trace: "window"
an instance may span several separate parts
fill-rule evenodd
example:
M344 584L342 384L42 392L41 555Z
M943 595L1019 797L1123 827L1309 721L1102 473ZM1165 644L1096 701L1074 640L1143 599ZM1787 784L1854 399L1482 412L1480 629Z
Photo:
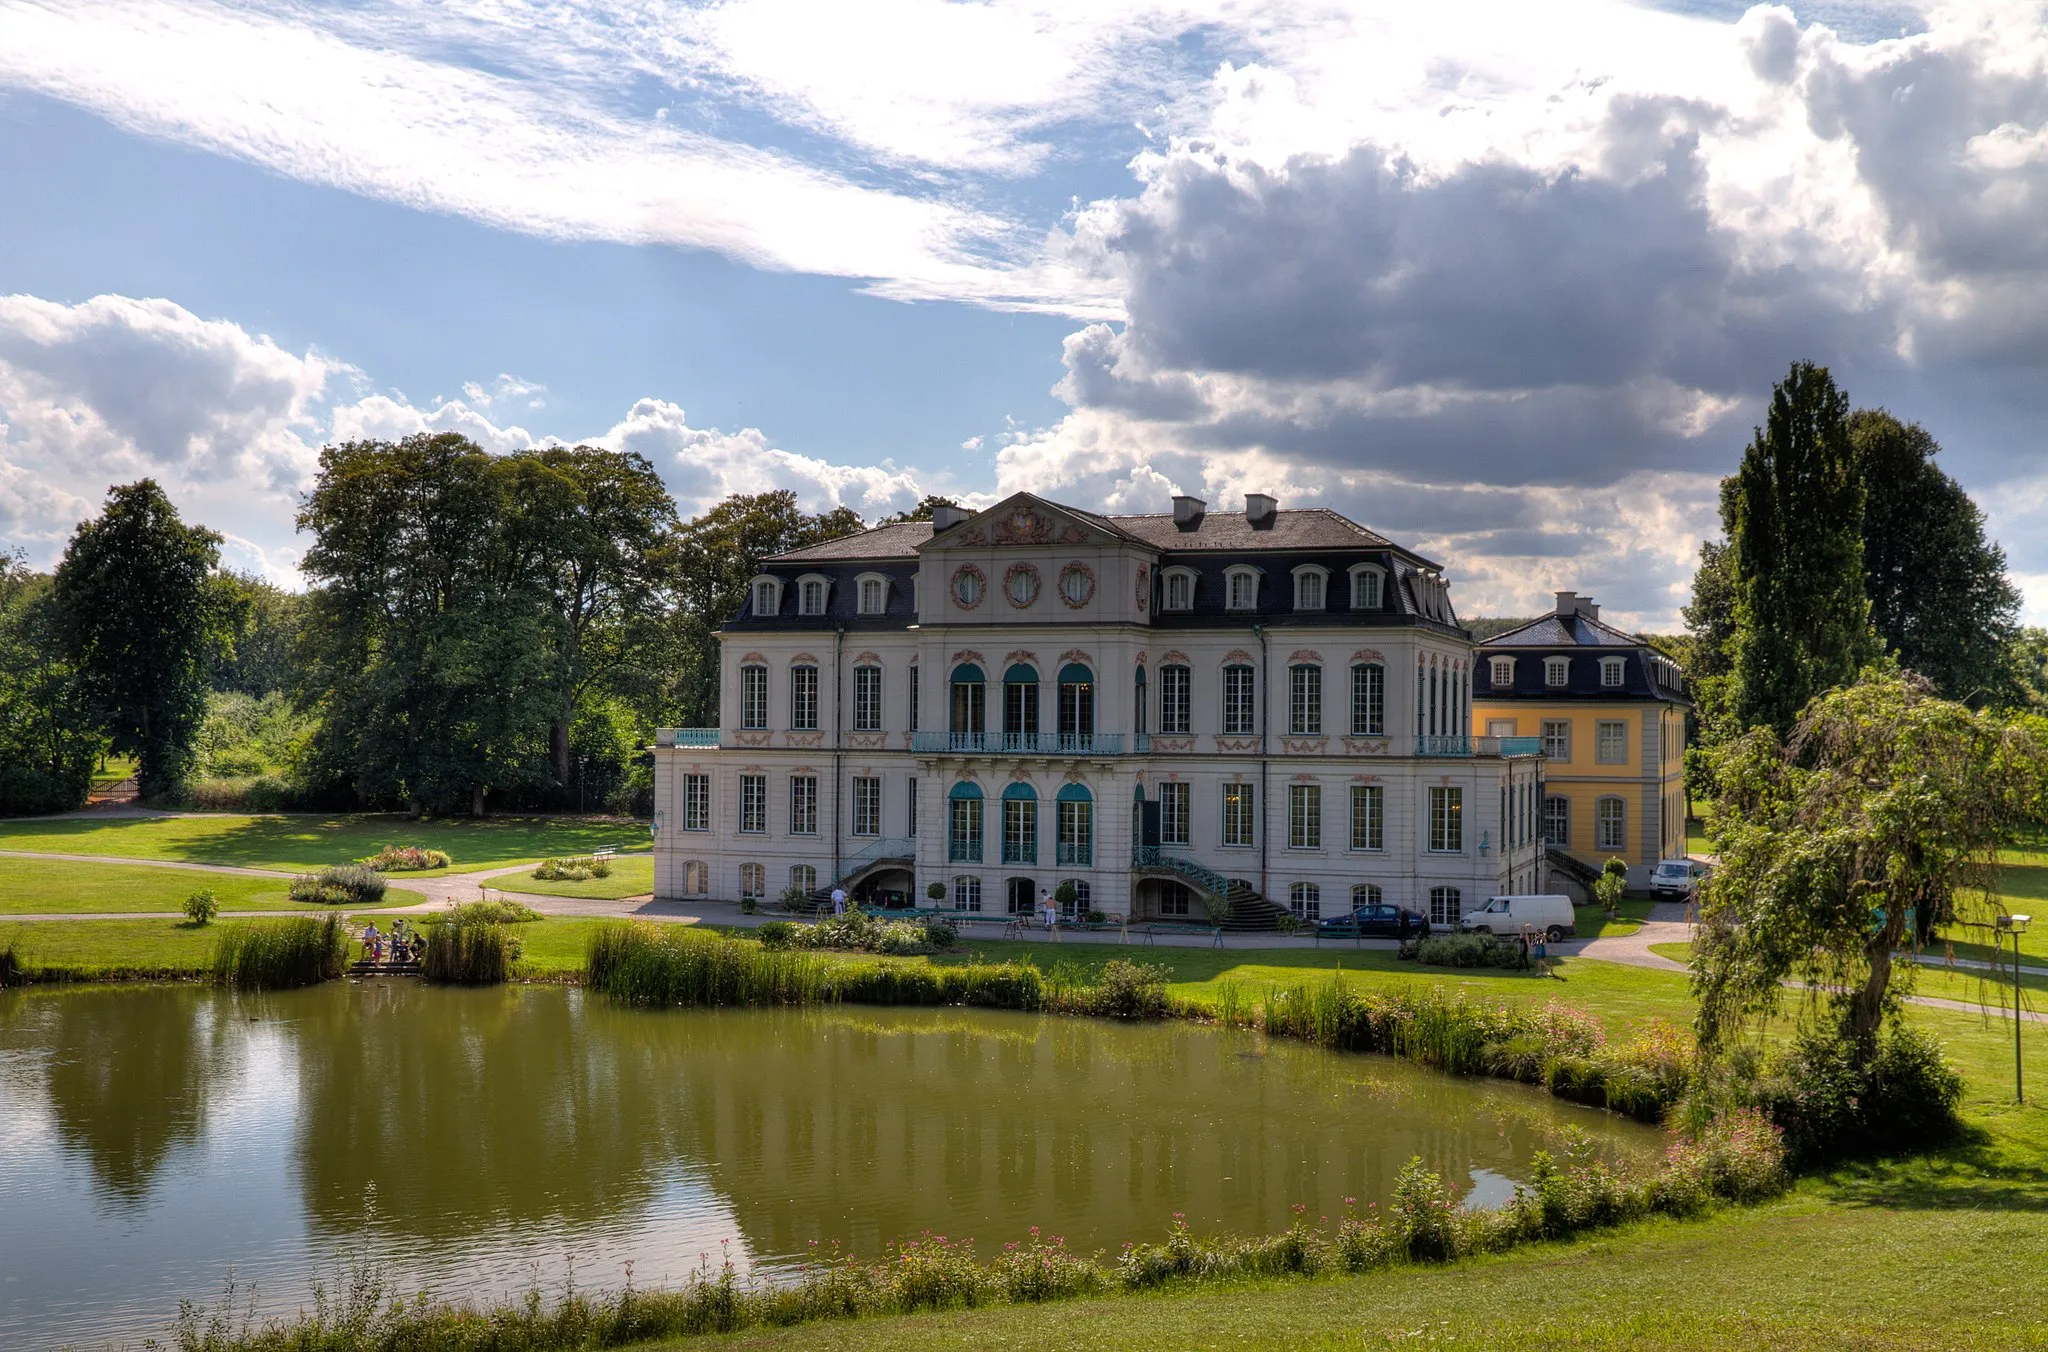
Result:
M951 716L950 731L956 736L978 736L984 732L986 711L986 688L982 670L974 664L962 664L953 669L951 686Z
M768 672L764 666L750 665L741 668L741 715L742 727L748 729L765 729L768 725Z
M1054 889L1057 897L1059 887L1068 887L1072 889L1072 901L1061 905L1061 912L1064 917L1071 919L1084 915L1092 909L1092 889L1090 883L1084 879L1071 878L1062 880Z
M1376 851L1384 849L1384 788L1379 785L1353 785L1350 792L1351 810L1351 849Z
M791 866L789 875L790 879L790 888L802 896L806 897L818 890L816 866L805 864Z
M1602 764L1624 764L1627 760L1627 726L1624 720L1602 720L1596 724L1596 761Z
M958 875L953 880L952 896L954 910L979 912L982 908L981 878L973 875Z
M1064 745L1071 746L1091 738L1095 729L1092 674L1088 668L1078 663L1069 663L1060 670L1058 689L1058 730Z
M949 795L949 860L957 862L981 862L983 847L983 802L980 787L967 783L955 784Z
M1248 847L1254 845L1254 786L1248 783L1226 783L1222 789L1222 845Z
M1192 891L1186 884L1175 881L1166 881L1161 884L1159 895L1158 912L1160 916L1169 918L1186 917L1191 914Z
M1385 734L1385 668L1379 664L1365 663L1352 666L1351 729L1353 736L1380 736Z
M738 830L743 833L753 834L766 832L766 776L758 774L742 774L739 779L740 801L739 823Z
M1322 805L1321 786L1312 784L1295 784L1288 787L1289 805L1289 848L1319 850L1321 846Z
M882 669L874 666L863 666L854 668L854 731L880 731L882 726Z
M1541 723L1542 750L1547 758L1559 761L1569 761L1571 754L1571 720L1545 720Z
M1182 665L1170 665L1160 668L1160 692L1159 730L1161 734L1187 733L1191 731L1191 669Z
M1094 574L1085 564L1071 563L1063 568L1058 577L1058 585L1062 601L1071 608L1082 608L1092 599L1096 586Z
M1040 578L1036 568L1027 563L1012 565L1004 577L1004 592L1007 600L1015 608L1027 608L1036 601L1040 587Z
M1552 795L1544 799L1544 839L1546 844L1564 847L1570 844L1570 805L1567 797Z
M1618 657L1601 658L1601 685L1605 688L1619 688L1624 685L1625 659Z
M780 584L776 581L768 578L760 578L753 583L753 614L757 617L772 617L779 611Z
M1624 849L1626 845L1626 806L1624 801L1617 797L1601 797L1596 804L1596 849L1616 851Z
M1295 735L1316 736L1322 734L1322 668L1309 663L1290 666L1290 732Z
M1134 679L1132 732L1142 735L1149 732L1147 698L1147 685L1145 669L1140 665L1136 670Z
M1248 666L1231 666L1224 669L1223 733L1231 735L1245 735L1256 731L1255 676L1253 669Z
M1433 927L1456 928L1461 917L1461 894L1457 887L1440 886L1429 889L1429 921Z
M1490 659L1490 678L1492 686L1498 689L1513 688L1515 659L1500 657Z
M804 775L792 775L790 782L790 833L796 835L815 835L817 831L818 780L816 776Z
M1013 664L1005 674L1003 688L1003 730L1010 749L1032 749L1039 730L1039 692L1038 675L1035 669L1025 664Z
M1005 789L1002 801L1002 863L1035 865L1037 858L1038 801L1035 790L1028 784L1016 783Z
M852 781L852 820L851 833L856 836L879 836L881 832L881 779L873 777L855 777Z
M865 615L880 615L886 610L887 578L873 575L864 575L859 579L857 598L859 613Z
M1248 611L1256 608L1258 575L1250 566L1238 566L1227 571L1227 608L1234 611Z
M1157 785L1160 825L1160 842L1164 845L1190 845L1190 784L1178 781L1170 781Z
M1351 569L1352 609L1375 610L1382 608L1383 573L1374 565L1360 565Z
M687 831L708 831L710 827L710 778L708 774L689 773L684 776L684 810L683 829Z
M790 671L790 728L794 730L816 730L818 726L818 669L813 666L795 666Z
M985 578L979 570L971 565L966 565L956 571L952 580L952 588L955 601L964 609L973 609L979 605L983 597L985 586Z
M1033 880L1028 877L1011 877L1006 882L1006 908L1010 915L1037 915L1038 909Z
M758 863L743 863L740 867L740 891L742 897L760 899L766 897L766 876L765 867Z
M1544 662L1545 682L1546 686L1555 688L1567 686L1569 671L1569 659L1562 657L1547 657Z
M907 779L906 816L906 835L915 838L918 834L919 802L918 781L914 776Z
M691 860L684 863L684 890L687 895L706 895L709 890L709 867L704 861Z
M1462 827L1462 787L1432 787L1428 790L1429 814L1429 851L1442 853L1461 852L1463 848Z
M1320 920L1320 890L1317 884L1310 882L1296 882L1290 886L1290 908L1297 919L1311 921Z
M1378 906L1382 904L1382 889L1376 884L1355 884L1351 889L1351 902L1354 911L1368 907Z
M1057 822L1056 862L1061 866L1092 867L1092 797L1084 785L1070 784L1060 789L1056 800Z
M1327 576L1326 570L1316 566L1305 565L1295 571L1295 610L1300 611L1321 611L1325 609L1326 580Z
M807 578L800 581L800 610L804 616L821 616L825 614L826 608L827 582L820 578Z
M1188 570L1177 569L1166 571L1164 579L1164 610L1185 611L1193 609L1195 574Z
M907 684L908 714L907 727L914 731L920 728L919 703L919 681L920 669L916 664L909 667Z

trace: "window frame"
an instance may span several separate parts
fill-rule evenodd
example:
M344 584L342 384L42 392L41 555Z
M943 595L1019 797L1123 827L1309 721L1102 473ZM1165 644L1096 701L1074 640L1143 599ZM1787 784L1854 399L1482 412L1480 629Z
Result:
M1539 734L1546 759L1570 762L1571 752L1573 719L1543 719L1539 725ZM1553 729L1562 729L1561 733L1554 733Z
M1427 852L1431 854L1450 855L1463 853L1462 786L1427 785L1427 823L1428 829Z
M978 790L971 795L948 791L948 836L947 845L949 862L983 862L985 847L985 818L984 799Z
M743 899L752 898L757 900L766 898L766 872L765 865L752 861L740 864L740 894Z
M1036 867L1038 852L1038 798L1034 789L1027 794L1015 794L1007 787L1001 797L1001 862L1007 866L1012 863Z
M1386 570L1377 564L1369 563L1358 563L1348 569L1351 588L1350 604L1349 609L1356 611L1376 611L1385 609L1386 585ZM1367 589L1363 584L1369 583L1369 597L1365 594Z
M1628 847L1627 801L1623 796L1608 794L1595 799L1595 851L1624 852Z
M1602 689L1619 689L1626 687L1626 658L1617 656L1600 658L1600 684Z
M1257 819L1256 786L1246 781L1227 781L1221 787L1220 803L1221 823L1220 846L1227 849L1247 849L1256 848Z
M1516 658L1495 656L1488 659L1490 684L1496 690L1513 688Z
M1192 667L1186 664L1167 664L1160 666L1159 733L1165 735L1183 735L1192 733Z
M1289 732L1295 736L1321 736L1323 732L1323 668L1319 663L1303 662L1289 665Z
M1432 886L1427 892L1428 918L1431 925L1455 929L1462 917L1462 891L1459 887L1448 884Z
M832 580L827 575L813 573L800 576L797 580L798 596L798 614L805 618L821 618L828 614L830 609Z
M788 835L797 836L815 836L819 834L818 821L819 777L814 774L807 775L792 773L789 778L789 794L790 814Z
M711 828L711 775L704 772L685 772L683 798L684 808L682 830L689 832L708 832Z
M739 778L737 834L767 834L767 777L765 773L742 773Z
M1233 663L1222 668L1222 712L1221 728L1223 735L1232 736L1256 735L1257 729L1258 698L1256 669L1246 663Z
M1288 846L1289 850L1322 851L1322 785L1315 783L1294 783L1288 785Z
M740 727L744 730L766 730L769 725L770 692L769 669L765 663L745 663L740 668Z
M1546 688L1558 689L1569 685L1570 658L1561 656L1549 656L1544 659L1544 679Z
M1321 565L1303 564L1292 569L1293 591L1293 609L1297 612L1308 613L1328 611L1330 569Z
M1351 886L1350 893L1353 914L1367 907L1377 907L1385 904L1383 888L1379 884L1369 883L1356 883Z
M1570 800L1566 795L1546 793L1542 803L1544 844L1568 849L1570 843ZM1562 830L1553 835L1553 826L1561 826Z
M851 815L850 834L857 837L877 837L881 836L882 802L882 782L879 776L857 776L851 778Z
M1061 790L1055 799L1056 816L1055 867L1093 867L1094 817L1094 799L1084 786L1070 784Z
M885 574L868 572L857 575L855 581L857 614L865 616L878 616L886 613L890 587L890 578ZM869 604L871 588L874 594L873 604Z
M774 618L779 615L784 585L784 580L771 574L756 574L749 584L753 618ZM766 604L762 603L764 591L766 595Z
M960 911L981 912L983 903L981 878L977 875L959 874L952 878L952 892L953 908Z
M1378 784L1352 784L1349 795L1350 814L1349 849L1355 852L1383 852L1385 848L1385 786Z
M1259 571L1254 565L1238 564L1225 568L1225 610L1234 613L1249 613L1258 610ZM1246 594L1240 603L1240 586L1245 589Z
M1628 724L1626 719L1603 719L1596 722L1596 748L1595 763L1605 765L1626 765L1629 759L1628 740ZM1611 730L1616 744L1610 749L1609 736Z
M1386 736L1386 668L1383 663L1371 662L1352 663L1351 736Z
M1316 882L1303 880L1292 883L1289 889L1289 907L1297 920L1316 921L1321 919L1321 906L1320 886Z
M853 730L859 732L877 732L883 729L883 668L873 664L863 664L853 668Z
M817 665L798 663L788 667L788 705L789 729L793 731L820 731L820 673Z
M1156 786L1159 794L1160 818L1160 839L1162 845L1190 846L1191 842L1192 796L1190 783L1183 781L1165 781Z
M1172 566L1161 571L1161 610L1179 613L1194 611L1199 574L1195 568L1183 566ZM1185 593L1179 604L1175 603L1176 584L1184 585Z

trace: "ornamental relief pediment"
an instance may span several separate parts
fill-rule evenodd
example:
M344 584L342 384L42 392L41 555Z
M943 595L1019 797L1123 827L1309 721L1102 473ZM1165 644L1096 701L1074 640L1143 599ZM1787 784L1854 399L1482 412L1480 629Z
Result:
M1004 656L1003 663L1005 667L1021 663L1036 665L1038 660L1035 652L1024 650L1012 650Z
M1222 660L1225 664L1252 663L1254 659L1252 654L1247 649L1237 648L1227 653Z
M1353 653L1351 661L1361 663L1378 663L1384 665L1387 660L1379 650L1371 648L1361 648Z
M981 652L974 650L958 650L953 654L952 659L953 664L969 663L980 664L985 660Z

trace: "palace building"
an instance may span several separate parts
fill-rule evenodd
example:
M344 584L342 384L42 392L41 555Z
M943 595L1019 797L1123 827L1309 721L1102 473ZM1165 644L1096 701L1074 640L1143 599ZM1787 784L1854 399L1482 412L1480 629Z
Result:
M1613 856L1629 864L1629 886L1643 888L1657 861L1687 855L1683 769L1686 718L1691 706L1678 665L1642 640L1601 621L1593 600L1565 590L1555 594L1554 612L1481 643L1474 692L1473 727L1492 736L1537 736L1544 750L1546 783L1541 829L1549 846L1596 870Z
M1338 915L1367 902L1399 903L1444 924L1496 892L1542 890L1545 765L1537 736L1471 736L1476 653L1439 566L1330 510L1282 510L1269 495L1247 494L1244 512L1211 512L1194 497L1176 497L1172 514L1107 517L1022 493L980 513L942 507L931 522L893 524L768 559L722 632L720 726L659 731L656 750L656 895L670 899L763 900L843 886L862 900L971 911L1026 912L1070 881L1076 906L1139 920L1198 920L1225 902L1238 924Z

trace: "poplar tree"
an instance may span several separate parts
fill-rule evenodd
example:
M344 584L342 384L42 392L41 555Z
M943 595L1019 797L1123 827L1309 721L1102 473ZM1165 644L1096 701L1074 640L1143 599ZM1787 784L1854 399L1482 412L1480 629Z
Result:
M1756 429L1726 501L1736 574L1733 711L1744 726L1765 726L1784 738L1812 697L1855 680L1861 667L1877 655L1864 579L1863 540L1865 492L1848 427L1848 402L1825 367L1799 361L1774 389L1765 426Z

